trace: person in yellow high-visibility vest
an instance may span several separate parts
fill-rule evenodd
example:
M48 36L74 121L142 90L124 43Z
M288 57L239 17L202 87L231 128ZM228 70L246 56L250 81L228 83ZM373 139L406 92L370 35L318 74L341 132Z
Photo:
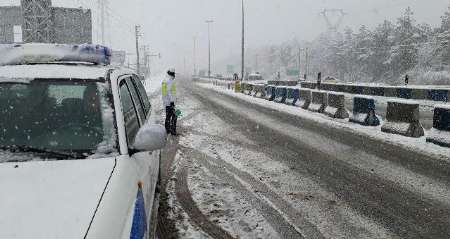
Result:
M162 85L162 97L163 103L166 109L166 114L165 127L168 134L177 135L177 118L175 106L176 100L176 92L175 75L176 77L175 69L171 69L166 73L168 74L167 78L163 80Z

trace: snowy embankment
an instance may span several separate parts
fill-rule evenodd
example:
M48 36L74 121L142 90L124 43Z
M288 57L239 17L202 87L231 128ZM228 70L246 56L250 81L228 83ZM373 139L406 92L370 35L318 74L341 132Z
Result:
M317 122L339 130L344 130L372 138L376 140L387 142L407 149L413 151L415 151L446 160L450 161L450 149L442 147L426 142L426 136L430 133L427 130L424 137L416 138L412 138L391 134L381 132L381 126L375 127L367 127L352 123L347 120L332 119L322 114L311 112L300 108L277 103L234 92L221 87L200 83L198 85L203 88L209 89L233 97L235 97L248 102L254 104L279 112L285 113Z

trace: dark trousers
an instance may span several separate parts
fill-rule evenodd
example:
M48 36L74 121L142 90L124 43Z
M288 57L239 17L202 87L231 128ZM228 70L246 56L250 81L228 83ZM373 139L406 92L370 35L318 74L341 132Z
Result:
M176 133L177 129L176 131L177 125L176 127L177 121L177 117L175 111L175 104L173 103L172 102L170 106L166 106L166 115L165 126L167 133L177 134Z

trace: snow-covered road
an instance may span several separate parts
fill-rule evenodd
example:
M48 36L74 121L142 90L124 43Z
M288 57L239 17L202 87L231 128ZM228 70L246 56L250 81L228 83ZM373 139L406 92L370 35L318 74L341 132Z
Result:
M438 157L410 151L406 148L392 143L339 129L314 118L304 118L274 110L209 89L199 87L190 82L178 82L181 93L179 104L185 116L180 120L181 136L171 139L163 158L163 193L160 222L161 238L450 238L450 209L450 160L444 156ZM163 115L161 109L156 112Z

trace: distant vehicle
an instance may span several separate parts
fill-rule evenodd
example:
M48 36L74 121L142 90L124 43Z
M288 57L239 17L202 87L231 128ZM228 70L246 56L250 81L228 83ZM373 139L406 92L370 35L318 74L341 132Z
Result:
M326 77L324 81L322 82L327 83L336 83L340 82L336 79L332 77L328 77L330 76Z
M219 79L223 79L223 75L221 74L215 74L215 78Z
M264 79L261 74L257 72L258 73L255 73L249 74L248 79L250 81L264 80Z
M125 68L109 66L109 49L96 46L73 47L32 44L17 46L1 53L4 57L0 67L0 190L2 194L0 198L0 233L2 238L33 238L37 239L58 238L91 238L96 239L143 238L154 237L156 222L152 220L158 211L160 160L160 150L165 146L166 132L162 126L151 124L152 108L141 80L134 71Z

